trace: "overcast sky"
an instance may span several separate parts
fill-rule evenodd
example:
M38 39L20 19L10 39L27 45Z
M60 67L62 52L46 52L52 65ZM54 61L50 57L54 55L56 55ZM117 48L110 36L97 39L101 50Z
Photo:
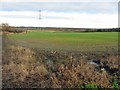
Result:
M10 25L17 26L31 26L54 27L65 27L82 28L114 28L118 27L118 1L120 0L103 0L105 1L97 0L56 0L1 0L0 3L0 23L9 23ZM37 19L39 18L39 10L41 10L41 20Z

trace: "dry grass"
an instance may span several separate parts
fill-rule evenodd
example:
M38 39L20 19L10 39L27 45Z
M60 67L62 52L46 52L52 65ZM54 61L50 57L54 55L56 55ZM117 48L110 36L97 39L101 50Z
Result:
M115 76L110 75L107 71L102 71L98 68L95 66L88 63L89 58L88 57L90 56L80 54L80 53L67 52L47 51L22 47L18 46L10 45L6 47L3 52L3 87L6 88L11 88L15 87L20 88L20 87L25 88L42 88L46 87L59 88L64 87L69 88L73 88L79 86L77 85L95 84L102 87L107 88L112 88L112 81L113 79L117 79L117 77ZM108 66L113 69L115 68L118 69L118 56L112 55L113 56L110 55L106 57L97 57L99 58L101 62L101 66L107 65Z

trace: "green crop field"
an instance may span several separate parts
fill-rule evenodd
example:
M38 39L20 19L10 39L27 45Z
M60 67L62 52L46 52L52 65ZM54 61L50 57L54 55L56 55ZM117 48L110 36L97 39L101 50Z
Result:
M120 83L119 82L118 78L119 74L118 61L118 32L62 32L58 31L54 32L50 31L37 31L37 30L32 32L30 31L25 32L21 33L15 33L5 32L3 40L2 62L3 74L3 87L5 88L9 87L18 88L19 86L22 88L56 88L89 88L95 87L98 88L111 88L116 87L116 89L118 88Z
M12 34L8 35L10 39L14 41L18 44L29 47L33 47L45 49L67 50L84 51L103 51L110 50L114 49L117 50L118 42L118 33L116 32L80 32L82 33L74 32L29 32L25 34Z

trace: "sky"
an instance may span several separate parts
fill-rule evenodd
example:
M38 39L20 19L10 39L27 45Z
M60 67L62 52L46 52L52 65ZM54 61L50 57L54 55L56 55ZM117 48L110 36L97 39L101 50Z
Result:
M24 26L43 27L55 27L82 28L117 28L118 26L118 1L120 0L103 0L105 1L99 0L58 0L1 0L0 3L0 23L7 23L12 26ZM40 16L39 10L41 10L41 19L39 19L39 14Z

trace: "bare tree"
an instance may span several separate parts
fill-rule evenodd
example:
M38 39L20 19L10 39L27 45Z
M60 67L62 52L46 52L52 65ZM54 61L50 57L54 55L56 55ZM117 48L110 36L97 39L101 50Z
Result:
M11 29L11 28L8 23L2 23L2 30L5 31L10 31Z

